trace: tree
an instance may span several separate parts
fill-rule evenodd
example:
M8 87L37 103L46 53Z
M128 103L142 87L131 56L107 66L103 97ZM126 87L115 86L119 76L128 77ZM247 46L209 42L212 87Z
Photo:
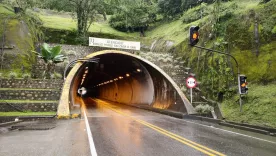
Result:
M77 18L77 25L78 35L81 36L86 36L87 33L93 21L94 21L95 15L97 12L97 7L100 0L69 0L71 5L73 6L73 9L76 14Z
M164 15L165 18L169 18L169 19L183 12L183 10L181 6L182 6L182 0L158 0L158 2L159 12Z
M33 7L34 3L34 1L32 0L15 0L14 2L15 4L13 5L16 5L24 10L26 10L26 8L31 7Z
M156 9L155 3L152 2L148 0L139 0L133 1L125 0L123 4L119 7L116 14L111 17L110 21L110 25L116 29L123 31L139 31L141 35L141 36L145 36L145 31L148 27L149 25L155 21L156 17Z
M45 77L49 79L51 75L51 73L53 73L55 68L55 64L63 62L66 58L65 56L61 54L61 46L56 46L52 48L51 49L47 43L44 43L41 48L41 53L40 53L33 51L39 58L43 59L46 67L45 73Z
M184 12L184 11L201 4L201 3L205 3L209 4L214 2L214 0L158 0L158 5L159 13L163 14L164 18L168 19L172 19L176 17L177 17Z
M48 9L61 11L72 12L73 10L73 5L70 4L69 0L37 0L38 3L35 5L40 8L44 8Z

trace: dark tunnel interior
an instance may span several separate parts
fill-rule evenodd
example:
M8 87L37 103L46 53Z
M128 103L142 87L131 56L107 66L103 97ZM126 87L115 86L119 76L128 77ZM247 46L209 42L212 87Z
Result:
M96 57L100 59L98 63L84 63L80 69L74 80L75 88L77 89L84 87L88 92L82 96L86 98L88 97L97 98L123 104L132 105L139 105L147 107L152 107L160 109L165 109L187 113L184 103L179 94L173 86L162 73L147 63L136 58L121 54L117 54L114 53L110 54L103 54ZM73 94L77 94L76 92Z

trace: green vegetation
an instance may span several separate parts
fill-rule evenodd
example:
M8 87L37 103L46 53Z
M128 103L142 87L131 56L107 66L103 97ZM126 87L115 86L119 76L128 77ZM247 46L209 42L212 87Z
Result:
M41 19L43 22L43 26L46 28L62 30L75 31L77 28L76 22L73 18L69 17L64 17L56 15L48 16L43 15L39 15ZM139 36L138 33L127 33L121 32L109 26L109 24L105 22L99 23L94 21L88 31L90 33L101 33L102 36L106 35L115 36L119 38L126 38L124 39L131 38L135 38Z
M9 7L5 5L0 3L0 14L11 15L15 15L12 9Z
M55 65L58 63L65 62L63 61L67 58L62 54L61 53L61 46L55 46L51 48L49 46L47 43L44 43L41 47L41 53L37 52L33 52L40 58L43 59L46 67L44 68L46 68L44 76L45 78L49 79L51 78L51 74L54 74Z
M56 115L56 112L0 112L0 116L3 116L1 117L6 116L52 116Z
M276 128L276 108L275 104L276 98L276 84L271 84L264 86L262 86L254 84L249 86L250 91L248 95L246 95L243 99L244 104L243 105L243 110L244 111L240 112L239 102L239 98L236 96L230 99L223 102L222 105L222 110L223 114L226 119L226 120L238 122L246 123L263 126L267 126Z
M196 112L197 112L202 115L204 114L208 115L206 114L210 114L211 111L215 109L214 108L208 105L203 105L201 104L195 107Z
M14 79L18 77L17 73L13 72L10 72L9 74L9 78L12 79Z

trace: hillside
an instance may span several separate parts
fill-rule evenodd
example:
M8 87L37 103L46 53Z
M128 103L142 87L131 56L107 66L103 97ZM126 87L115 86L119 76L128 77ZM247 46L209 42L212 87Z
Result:
M66 13L66 12L61 13L56 11L46 10L40 9L36 11L36 12L44 23L43 26L48 29L66 30L71 31L75 31L77 28L77 24L76 19L71 17L70 13ZM136 38L140 35L137 33L127 33L121 32L109 26L108 21L104 21L101 16L97 16L97 21L92 23L92 24L89 29L90 34L91 33L101 33L104 37L104 35L109 36L113 36L119 38L131 39Z

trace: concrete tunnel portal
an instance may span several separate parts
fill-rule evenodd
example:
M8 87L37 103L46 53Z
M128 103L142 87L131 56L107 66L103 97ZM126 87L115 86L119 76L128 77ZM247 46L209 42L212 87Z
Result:
M83 62L78 62L72 69L66 78L58 108L57 115L61 117L70 115L70 108L78 102L77 90L82 87L86 88L87 94L83 97L88 97L97 98L123 104L144 107L169 110L179 112L186 114L195 114L194 108L174 81L161 69L152 63L136 55L126 52L111 50L107 50L90 54L85 58L99 58L99 63Z

